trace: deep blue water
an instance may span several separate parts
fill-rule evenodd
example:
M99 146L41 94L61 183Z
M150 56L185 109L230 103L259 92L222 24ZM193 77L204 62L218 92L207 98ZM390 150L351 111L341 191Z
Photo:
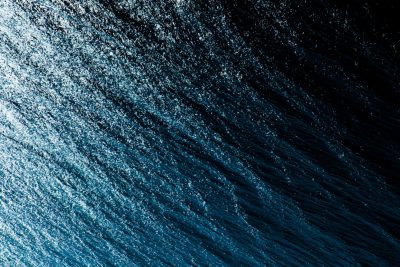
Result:
M324 0L290 1L266 0L228 1L164 0L87 0L0 0L0 266L336 266L400 266L400 66L399 62L400 37L395 23L399 8L395 1L354 1L350 3Z

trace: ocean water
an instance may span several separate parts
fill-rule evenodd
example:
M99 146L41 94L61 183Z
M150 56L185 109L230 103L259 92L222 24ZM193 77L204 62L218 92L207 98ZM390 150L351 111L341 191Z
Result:
M211 0L119 0L0 0L0 266L400 266L400 63L399 59L400 37L394 23L399 9L395 1L353 1L349 3L324 0L249 0L245 1Z

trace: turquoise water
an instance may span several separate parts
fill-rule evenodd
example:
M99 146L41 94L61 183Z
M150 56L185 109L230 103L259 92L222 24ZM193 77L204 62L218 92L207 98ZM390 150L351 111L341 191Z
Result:
M300 5L294 1L111 1L1 0L0 9L0 266L45 266L229 266L395 266L399 264L399 193L397 180L400 169L399 130L399 61L395 39L385 21L369 20L385 38L359 26L357 12L328 1L309 1Z

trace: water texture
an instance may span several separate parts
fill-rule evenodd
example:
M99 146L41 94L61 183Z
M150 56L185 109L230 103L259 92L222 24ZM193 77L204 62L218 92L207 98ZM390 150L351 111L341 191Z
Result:
M246 0L239 1L217 0L87 0L0 0L0 266L360 266L400 266L400 89L399 32L394 25L399 9L395 1L353 1L349 3L324 0Z

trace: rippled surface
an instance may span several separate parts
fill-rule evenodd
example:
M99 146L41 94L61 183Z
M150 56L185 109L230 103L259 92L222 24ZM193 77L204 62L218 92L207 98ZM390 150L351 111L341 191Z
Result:
M0 8L0 264L6 266L113 266L152 265L343 266L397 266L400 262L399 223L400 117L398 36L390 25L394 16L378 12L396 8L383 0L387 7L336 3L329 1L147 1L1 0Z

